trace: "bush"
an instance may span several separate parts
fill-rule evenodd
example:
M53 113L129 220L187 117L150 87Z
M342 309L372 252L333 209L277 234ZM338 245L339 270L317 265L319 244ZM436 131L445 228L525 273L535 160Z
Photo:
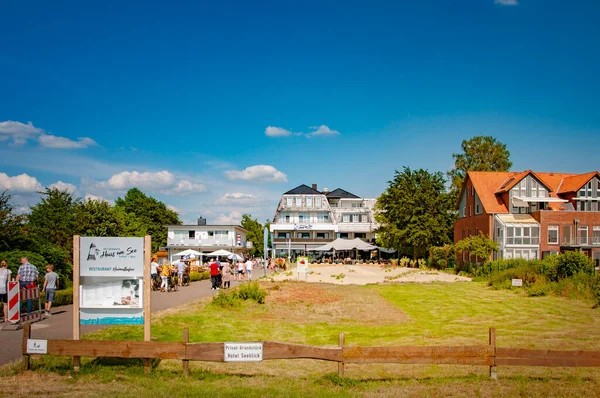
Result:
M265 299L268 293L266 290L260 288L256 282L251 283L245 283L234 289L227 291L222 289L217 296L213 297L212 304L223 307L232 307L240 305L242 301L252 300L260 304L265 304Z
M536 282L543 283L547 280L539 271L538 267L534 264L532 265L525 265L514 268L510 268L500 272L491 275L488 284L496 288L504 288L507 283L512 287L512 279L522 279L524 287L534 285Z
M441 269L443 270L447 268L449 263L455 258L455 249L453 245L448 245L448 244L441 247L434 247L430 248L430 265L432 268Z
M55 293L53 304L53 308L54 307L73 304L73 289L72 287L67 289L61 290L56 290Z
M206 271L202 272L191 272L190 275L190 281L193 282L210 279L210 273L209 271Z
M556 269L557 279L570 277L580 272L586 272L591 273L593 269L593 263L591 259L582 253L574 251L567 251L558 256Z

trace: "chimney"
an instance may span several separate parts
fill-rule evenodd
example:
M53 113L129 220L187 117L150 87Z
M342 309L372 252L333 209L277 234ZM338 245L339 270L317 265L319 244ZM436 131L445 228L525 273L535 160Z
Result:
M314 184L312 184L312 189L317 190L319 190L317 188L317 184L312 183Z

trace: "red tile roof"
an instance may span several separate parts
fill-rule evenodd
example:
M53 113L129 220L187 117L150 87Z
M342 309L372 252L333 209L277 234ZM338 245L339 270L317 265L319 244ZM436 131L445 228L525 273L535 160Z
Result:
M492 172L470 171L467 173L467 177L472 183L483 206L486 213L508 213L508 209L506 205L502 200L502 194L507 192L529 174L533 175L549 189L551 197L559 197L560 194L577 191L596 175L600 178L600 172L597 171L583 174L553 173L551 172L535 172L528 170L521 172ZM558 210L561 204L555 203L549 203L550 208ZM464 183L461 192L461 197L464 190Z

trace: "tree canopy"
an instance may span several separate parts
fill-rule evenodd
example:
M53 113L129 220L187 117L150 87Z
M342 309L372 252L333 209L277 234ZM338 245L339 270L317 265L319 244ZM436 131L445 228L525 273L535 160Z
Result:
M248 253L252 256L263 257L264 255L264 227L267 226L268 228L268 222L265 226L256 220L258 219L253 219L250 214L244 214L242 217L241 226L247 230L246 239L254 244Z
M453 169L447 172L451 185L451 191L454 197L457 198L467 172L471 170L476 171L508 171L512 165L509 159L511 153L506 149L506 145L498 141L494 137L488 136L475 136L468 140L463 140L461 145L462 153L453 153L454 165Z
M377 240L379 245L397 249L405 247L411 247L414 258L424 256L430 246L438 246L451 242L452 228L454 217L452 211L453 204L450 197L445 190L445 181L441 172L431 173L422 169L414 171L405 166L402 172L396 171L394 180L388 182L389 186L377 200L375 217L380 226L377 230Z
M480 231L478 235L473 235L465 238L456 243L455 248L458 253L467 252L470 254L482 259L484 262L489 260L491 255L493 251L497 250L499 245L495 242L487 237Z

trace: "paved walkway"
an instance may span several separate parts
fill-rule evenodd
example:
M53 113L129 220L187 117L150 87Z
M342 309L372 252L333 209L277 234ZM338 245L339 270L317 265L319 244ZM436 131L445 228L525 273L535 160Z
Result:
M175 292L164 293L152 291L151 296L151 312L155 313L162 310L176 307L195 300L216 295L217 291L210 290L210 280L194 282L189 286L180 288ZM53 316L32 324L31 337L37 339L72 339L73 307L71 305L58 307L52 309ZM22 330L12 331L0 330L0 366L21 359ZM80 325L80 334L107 327L100 325ZM263 275L264 270L255 270L255 280ZM239 285L239 282L232 282L232 287Z

